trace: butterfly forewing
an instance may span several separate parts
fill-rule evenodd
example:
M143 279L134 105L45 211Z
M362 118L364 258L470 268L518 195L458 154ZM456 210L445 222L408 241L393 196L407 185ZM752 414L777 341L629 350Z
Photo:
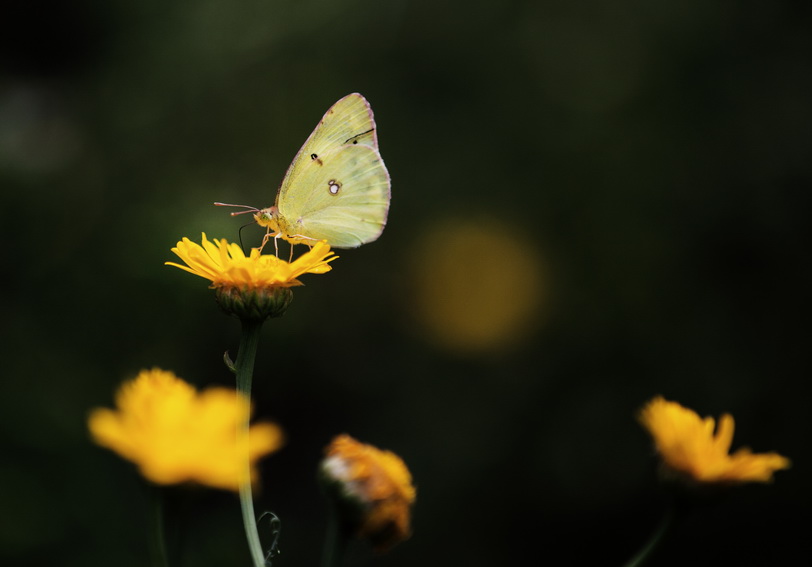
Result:
M344 97L334 104L325 114L299 151L290 165L280 186L277 198L277 206L291 188L290 178L296 169L309 161L316 161L321 159L323 153L339 146L347 144L372 146L377 149L377 136L372 112L367 100L357 92Z
M312 147L312 151L316 152L328 150L338 144L368 145L377 148L377 138L373 114L368 102L359 94L355 93L344 97L337 102L327 111L307 142L304 147Z

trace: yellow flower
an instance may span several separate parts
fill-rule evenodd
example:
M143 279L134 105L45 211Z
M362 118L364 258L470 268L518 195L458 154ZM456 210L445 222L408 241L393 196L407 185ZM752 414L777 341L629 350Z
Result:
M172 250L186 265L169 262L164 263L210 280L216 291L216 300L227 313L246 319L262 321L268 317L277 317L282 315L292 299L291 287L302 285L298 278L305 273L322 274L331 270L329 263L337 258L325 241L319 241L308 251L292 262L281 260L276 255L263 254L255 247L247 257L236 243L229 244L225 239L210 242L203 233L201 246L184 237Z
M276 255L262 254L258 248L252 248L250 254L247 258L239 245L233 243L229 244L225 239L210 241L202 233L202 246L184 237L172 251L185 262L186 266L170 262L166 263L212 281L213 287L227 286L241 288L255 289L275 287L288 287L302 285L297 278L306 273L322 274L331 270L329 262L337 258L325 241L317 242L312 249L292 262L281 261Z
M692 410L658 396L653 399L640 411L639 420L653 437L657 450L668 469L697 483L710 484L728 484L750 482L771 482L774 471L789 468L790 460L774 452L754 454L747 448L742 448L729 455L734 431L734 418L728 414L722 415L714 435L715 422L713 418L707 417L703 419Z
M95 442L114 451L124 458L135 463L144 477L157 484L171 484L192 482L217 488L237 491L244 471L245 441L249 444L248 451L251 464L251 480L257 480L256 462L262 457L278 449L282 442L282 432L275 424L259 423L251 427L248 439L238 443L237 427L251 414L250 401L236 391L224 388L210 388L200 393L193 387L170 372L157 369L142 371L135 379L122 385L116 395L117 410L97 408L90 413L88 425Z
M416 496L410 473L402 459L390 451L384 451L359 442L348 435L340 435L334 439L325 451L325 457L321 465L322 478L335 497L344 521L350 525L356 536L369 539L379 551L384 551L410 536L410 510Z

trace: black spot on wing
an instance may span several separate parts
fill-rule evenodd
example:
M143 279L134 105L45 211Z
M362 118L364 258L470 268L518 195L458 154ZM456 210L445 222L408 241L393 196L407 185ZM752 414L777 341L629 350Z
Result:
M359 143L358 142L358 138L359 138L374 131L374 128L371 128L371 129L353 136L344 141L344 144L350 143L355 144Z

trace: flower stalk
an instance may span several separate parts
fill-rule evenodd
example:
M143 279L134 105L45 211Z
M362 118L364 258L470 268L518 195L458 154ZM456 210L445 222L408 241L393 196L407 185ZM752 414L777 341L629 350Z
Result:
M169 563L167 551L165 531L165 515L164 488L156 485L149 486L151 499L151 508L153 536L151 549L154 560L155 567L168 567Z
M673 507L668 509L656 530L649 539L629 562L626 563L624 567L640 567L647 561L663 539L673 521L674 515Z
M249 424L250 416L246 415L245 419L237 425L237 434L240 446L244 447L244 453L241 457L244 464L239 490L240 500L245 531L254 567L264 567L265 561L260 541L254 508L251 480L251 468L247 438L249 434ZM237 359L235 363L237 390L249 399L251 395L252 378L256 355L258 347L262 320L246 319L241 319L242 331Z
M337 504L331 500L328 505L327 531L326 529L321 567L339 567L342 565L344 556L351 534L345 522L343 522Z

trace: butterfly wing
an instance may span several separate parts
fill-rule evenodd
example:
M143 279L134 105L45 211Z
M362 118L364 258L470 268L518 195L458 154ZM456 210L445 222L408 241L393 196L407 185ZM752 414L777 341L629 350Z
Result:
M377 149L378 145L373 114L370 105L363 96L357 93L353 93L344 97L338 101L328 110L303 146L297 158L302 154L307 155L312 152L323 151L328 148L350 143L354 145L367 145Z
M292 171L289 180L294 190L287 193L287 198L279 201L280 224L288 237L320 240L325 239L333 247L356 247L376 239L383 230L388 212L390 193L389 175L377 150L371 147L362 145L344 145L321 154L319 163L311 161Z
M288 238L325 239L333 247L356 247L376 239L382 231L387 218L390 196L390 178L378 151L377 136L372 111L366 100L358 93L345 96L329 109L294 159L281 184L276 201L280 227Z

